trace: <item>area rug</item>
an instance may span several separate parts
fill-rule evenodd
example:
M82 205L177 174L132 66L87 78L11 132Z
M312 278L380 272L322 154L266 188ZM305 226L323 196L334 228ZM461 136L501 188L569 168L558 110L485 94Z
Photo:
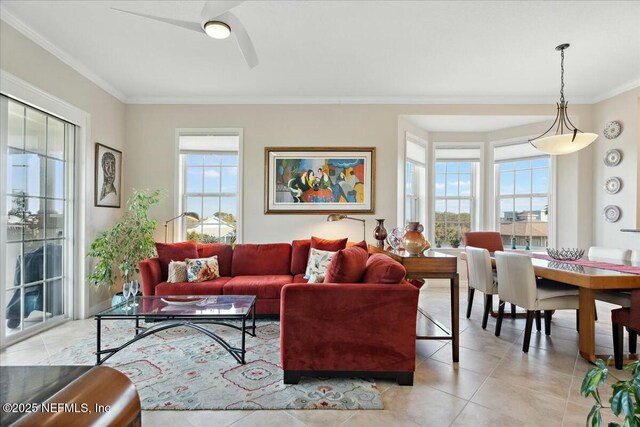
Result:
M374 382L362 379L325 379L303 378L298 385L284 385L280 360L279 323L271 321L258 321L256 337L247 336L245 365L238 364L232 356L212 339L192 329L183 327L167 330L140 340L111 357L104 365L115 368L127 375L136 386L144 410L197 410L284 409L383 409L382 397ZM88 337L41 362L46 365L91 365L95 363L96 337ZM103 321L102 348L109 348L121 345L133 336L133 321ZM240 334L237 330L217 325L205 325L232 345L240 348Z

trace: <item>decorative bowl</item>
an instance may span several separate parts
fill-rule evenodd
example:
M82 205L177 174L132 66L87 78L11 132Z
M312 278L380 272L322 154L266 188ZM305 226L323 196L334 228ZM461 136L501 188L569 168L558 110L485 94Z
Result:
M547 248L547 254L552 258L557 260L566 261L572 261L577 260L583 257L585 250L577 248L563 248L561 249Z

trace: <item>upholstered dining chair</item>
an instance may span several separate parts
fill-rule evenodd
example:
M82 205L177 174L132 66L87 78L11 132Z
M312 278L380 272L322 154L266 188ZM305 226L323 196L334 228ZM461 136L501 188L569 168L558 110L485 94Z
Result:
M520 254L497 251L495 255L499 285L498 290L500 305L496 324L495 335L499 337L504 313L504 301L514 304L527 310L524 342L523 343L523 352L528 352L533 322L536 312L544 309L545 319L545 335L551 335L551 314L553 310L568 309L578 310L579 306L578 289L569 285L542 279L536 279L531 258Z
M489 231L477 231L473 232L467 232L463 234L463 242L465 247L469 246L486 249L490 253L504 250L501 235L499 232ZM473 302L476 286L472 278L468 267L468 279L469 287L466 317L470 318ZM516 309L515 305L511 305L511 312L513 318L516 314Z
M619 263L624 263L631 260L633 254L632 250L591 246L588 252L588 258L593 261L597 261ZM596 300L602 301L623 307L630 307L631 303L631 293L628 291L600 291L595 294ZM637 348L637 335L634 331L629 331L629 353L635 353Z
M482 322L482 329L486 329L489 312L493 303L493 295L498 294L498 283L493 274L489 252L487 249L474 247L470 246L466 246L465 250L467 257L469 278L469 282L473 284L474 288L484 293L484 308Z
M623 341L624 327L626 327L631 337L632 332L636 337L640 330L640 290L633 290L631 293L631 302L630 306L612 310L611 314L612 316L613 342L615 367L622 370L623 362Z

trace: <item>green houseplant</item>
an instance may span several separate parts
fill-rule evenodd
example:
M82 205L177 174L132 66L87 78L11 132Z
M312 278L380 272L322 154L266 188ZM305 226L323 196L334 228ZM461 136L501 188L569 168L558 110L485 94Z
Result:
M134 273L139 273L138 262L155 255L155 241L153 237L153 233L157 226L157 221L148 217L148 213L151 206L159 202L161 195L161 190L134 190L133 196L127 201L128 211L112 228L101 233L90 246L87 257L96 257L98 261L93 271L88 277L90 285L99 286L113 286L119 277L117 271L126 283Z
M608 368L611 358L606 363L602 360L598 359L595 366L588 371L582 383L580 393L586 397L590 395L595 399L595 403L587 416L586 425L601 427L602 423L601 408L610 408L613 414L617 417L622 413L624 416L622 427L640 427L640 361L636 361L626 366L623 370L631 372L632 376L629 380L620 380L609 372ZM609 375L618 380L612 385L613 393L609 401L610 406L604 406L598 388L600 385L605 383ZM609 422L608 427L618 427L621 425L615 422Z

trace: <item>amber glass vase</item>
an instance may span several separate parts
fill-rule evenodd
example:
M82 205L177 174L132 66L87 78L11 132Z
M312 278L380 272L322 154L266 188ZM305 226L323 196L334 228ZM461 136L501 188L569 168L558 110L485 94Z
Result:
M423 251L430 248L430 244L423 234L424 228L419 222L410 222L406 225L403 240L403 244L405 251L411 255L417 255L422 254Z
M376 218L377 224L374 230L374 237L376 241L379 248L384 248L385 239L387 238L388 233L385 227L384 226L384 219L377 219Z

